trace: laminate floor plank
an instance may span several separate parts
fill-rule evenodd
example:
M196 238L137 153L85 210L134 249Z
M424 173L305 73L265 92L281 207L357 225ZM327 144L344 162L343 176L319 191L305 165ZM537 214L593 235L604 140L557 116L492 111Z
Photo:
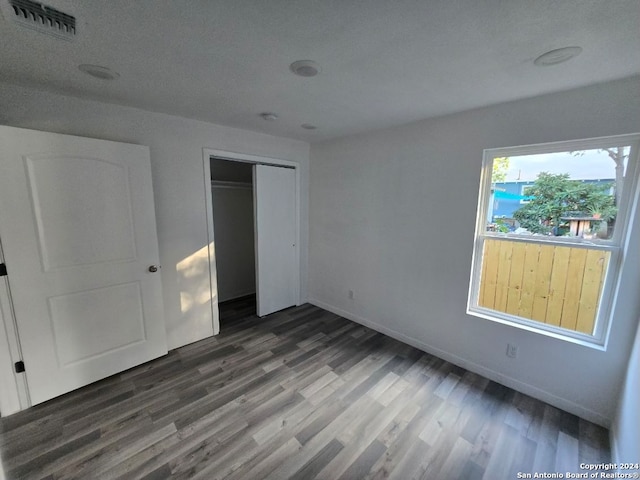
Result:
M236 480L265 478L269 474L289 457L295 455L301 446L295 437L289 438L289 440L282 444L275 443L271 444L271 448L264 448L256 455L246 462L239 468L226 478L229 480Z
M510 479L521 473L565 471L579 472L579 463L605 463L611 461L607 430L339 316L309 304L290 308L259 319L255 314L255 296L220 303L221 334L175 350L165 356L11 416L0 420L0 455L7 480L127 480L198 479L213 480L310 479L337 480L436 479Z

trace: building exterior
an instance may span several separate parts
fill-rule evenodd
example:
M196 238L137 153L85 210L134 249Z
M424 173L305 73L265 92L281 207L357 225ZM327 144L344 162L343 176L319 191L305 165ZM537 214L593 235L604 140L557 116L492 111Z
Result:
M535 181L521 181L503 182L495 183L493 191L493 216L492 221L499 219L509 219L513 218L513 213L528 201L527 188L533 185ZM608 179L593 179L581 180L586 183L597 184L608 184L614 187L615 179L610 178Z

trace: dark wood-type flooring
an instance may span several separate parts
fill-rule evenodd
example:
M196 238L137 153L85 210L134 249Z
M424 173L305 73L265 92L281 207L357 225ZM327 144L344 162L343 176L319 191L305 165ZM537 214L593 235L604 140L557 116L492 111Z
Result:
M175 350L164 357L4 419L0 420L0 450L7 479L228 479L317 479L339 480L362 479L516 479L518 472L579 472L579 464L610 461L607 430L309 304L259 319L250 300L222 306L222 334Z

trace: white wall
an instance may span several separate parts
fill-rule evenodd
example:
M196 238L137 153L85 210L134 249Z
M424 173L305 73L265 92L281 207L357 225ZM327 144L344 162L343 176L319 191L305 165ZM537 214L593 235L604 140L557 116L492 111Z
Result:
M622 390L620 395L620 399L611 431L611 441L613 453L613 462L620 463L636 463L640 461L640 326L637 330L633 347ZM627 469L623 473L630 473Z
M481 164L484 149L636 132L640 131L640 76L620 81L490 107L313 145L311 151L309 290L310 301L399 338L484 375L607 426L612 418L640 307L637 289L640 281L638 245L640 241L640 220L632 234L636 247L628 250L607 352L569 343L465 314L466 308ZM507 342L520 346L518 359L509 359L505 354ZM354 290L354 300L348 300L348 290Z
M270 157L299 162L302 182L301 215L302 234L301 259L302 296L306 299L307 255L307 219L309 148L307 143L163 114L153 113L128 107L91 101L0 83L0 124L147 145L150 149L162 274L164 302L169 348L175 348L212 334L211 298L207 254L207 227L205 205L205 185L209 186L209 179L205 182L203 175L203 147ZM212 294L217 302L217 291Z
M220 302L251 294L256 292L254 229L253 189L249 188L227 187L214 187L212 191L213 203L214 235L216 246L216 258L217 282Z

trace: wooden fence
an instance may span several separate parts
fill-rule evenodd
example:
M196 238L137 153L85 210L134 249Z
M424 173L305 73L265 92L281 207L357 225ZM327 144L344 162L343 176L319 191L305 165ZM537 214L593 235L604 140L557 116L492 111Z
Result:
M479 306L576 331L592 334L605 275L610 258L610 252L586 248L547 245L499 239L485 238L484 245L480 289L478 302Z

